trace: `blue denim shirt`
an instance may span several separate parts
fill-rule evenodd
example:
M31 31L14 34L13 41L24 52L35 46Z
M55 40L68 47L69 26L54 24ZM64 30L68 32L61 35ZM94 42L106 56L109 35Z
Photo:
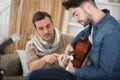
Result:
M89 52L89 56L92 62L92 64L79 68L76 68L75 71L74 75L76 76L77 80L87 79L88 80L93 80L93 79L95 80L109 78L112 80L116 78L120 78L120 25L118 21L113 17L111 16L109 11L105 9L106 10L103 10L106 14L97 24L93 25L93 34L92 39L93 43L91 48ZM78 34L71 43L75 47L77 43L81 36L86 32L89 27L87 28Z

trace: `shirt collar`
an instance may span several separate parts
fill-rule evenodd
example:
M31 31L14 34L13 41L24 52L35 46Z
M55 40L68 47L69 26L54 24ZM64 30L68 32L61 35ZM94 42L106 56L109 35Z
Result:
M101 27L106 21L106 19L107 21L110 15L110 11L107 9L105 9L101 10L105 13L107 14L96 24L95 24L93 28L97 27Z

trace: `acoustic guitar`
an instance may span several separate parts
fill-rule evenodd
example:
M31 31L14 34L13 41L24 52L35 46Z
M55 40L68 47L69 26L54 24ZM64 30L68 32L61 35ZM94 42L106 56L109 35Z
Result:
M70 55L68 54L68 55L66 55L63 57L63 64L64 64L64 66L66 68L69 62L71 60L74 67L81 67L81 66L87 55L89 50L91 46L91 44L90 41L88 39L81 37L80 40L78 42L74 50ZM71 58L71 57L73 57ZM73 59L72 59L73 58Z
M73 58L72 62L74 67L81 67L82 64L86 57L91 46L91 44L89 40L85 38L81 37L76 46L72 54L74 58Z

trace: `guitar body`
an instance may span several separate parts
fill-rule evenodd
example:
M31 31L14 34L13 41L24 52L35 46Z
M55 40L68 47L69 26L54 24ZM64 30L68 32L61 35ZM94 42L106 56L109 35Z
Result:
M81 67L82 64L87 55L89 48L90 50L91 44L89 40L84 38L80 38L80 39L75 48L73 52L74 54L73 55L74 59L72 61L74 67Z

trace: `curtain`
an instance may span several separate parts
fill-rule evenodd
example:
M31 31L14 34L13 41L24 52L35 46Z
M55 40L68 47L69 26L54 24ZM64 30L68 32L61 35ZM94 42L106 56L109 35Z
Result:
M61 31L62 20L63 12L62 0L12 0L11 5L10 23L9 28L9 36L10 36L15 33L16 33L20 34L21 38L20 37L20 41L16 42L17 43L12 44L6 49L6 53L9 54L16 53L16 50L19 49L25 49L26 42L29 40L31 34L33 34L34 30L34 28L32 22L32 18L35 12L36 13L38 11L45 11L52 15L53 21L54 23L56 28L57 28Z

